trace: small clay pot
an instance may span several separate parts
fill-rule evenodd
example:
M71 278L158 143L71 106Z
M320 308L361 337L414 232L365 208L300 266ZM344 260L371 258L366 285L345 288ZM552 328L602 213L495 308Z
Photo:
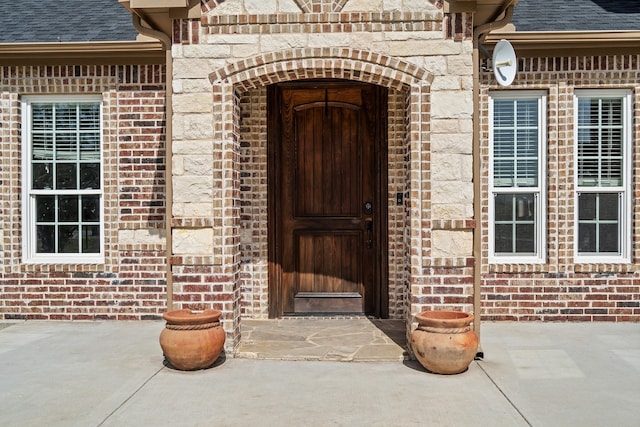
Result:
M166 321L165 329L161 332L159 340L166 359L175 368L181 370L195 370L211 367L216 361L223 349L226 335L219 321L221 314L220 310L207 309L202 312L194 312L188 309L168 311L163 316Z
M443 311L425 311L417 315L418 327L411 335L411 345L416 357L423 367L431 372L441 374L457 374L465 371L476 355L478 346L478 338L475 332L470 329L474 316L468 313L442 310Z

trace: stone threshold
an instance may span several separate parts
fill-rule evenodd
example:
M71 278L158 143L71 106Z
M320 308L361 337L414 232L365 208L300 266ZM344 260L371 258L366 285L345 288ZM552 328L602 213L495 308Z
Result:
M307 316L265 320L241 319L241 343L233 356L240 358L282 360L297 361L348 361L352 362L383 361L400 361L409 360L410 356L407 350L406 325L403 320L370 319L364 316L348 316L322 317Z

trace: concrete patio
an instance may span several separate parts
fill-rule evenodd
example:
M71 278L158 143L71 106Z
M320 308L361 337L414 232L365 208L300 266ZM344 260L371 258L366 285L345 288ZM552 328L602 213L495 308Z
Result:
M192 372L176 371L165 366L158 341L163 322L26 322L0 324L0 426L19 426L295 426L637 426L640 413L640 323L482 323L482 341L485 359L473 362L468 371L458 375L446 376L427 373L415 361L361 362L265 360L225 357L210 369ZM329 348L341 347L335 340Z

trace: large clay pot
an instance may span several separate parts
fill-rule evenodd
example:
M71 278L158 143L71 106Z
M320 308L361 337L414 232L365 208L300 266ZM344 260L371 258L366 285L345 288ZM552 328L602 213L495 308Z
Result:
M194 312L188 309L168 311L163 317L166 321L165 329L160 333L160 345L168 362L178 370L194 370L207 368L213 365L223 349L226 335L219 321L221 314L219 310L208 309L201 312Z
M456 374L465 371L476 355L478 346L478 338L475 332L470 329L474 316L468 313L442 310L443 311L425 311L417 315L418 327L411 335L411 345L415 355L424 368L433 373L446 374Z

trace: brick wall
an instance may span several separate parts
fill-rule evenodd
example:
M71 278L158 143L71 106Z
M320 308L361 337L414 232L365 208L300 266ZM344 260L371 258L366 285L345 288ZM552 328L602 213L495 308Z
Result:
M517 78L508 90L529 89L545 90L548 96L547 115L547 188L544 193L547 205L547 251L545 263L536 265L488 264L488 171L489 160L488 137L488 91L499 89L490 73L481 73L481 101L482 227L482 318L487 320L606 321L640 321L640 204L633 203L632 243L631 264L575 263L573 257L573 246L575 213L573 96L575 89L630 89L633 93L633 125L632 136L634 158L632 169L634 200L640 199L640 149L640 76L638 55L559 58L520 58Z
M54 66L0 67L0 231L0 319L92 320L97 319L158 319L166 309L166 263L164 238L165 206L164 194L165 176L164 146L165 114L164 66ZM20 98L25 95L96 94L103 94L103 134L105 225L105 264L56 264L46 265L22 263L21 190L21 155L22 151Z

